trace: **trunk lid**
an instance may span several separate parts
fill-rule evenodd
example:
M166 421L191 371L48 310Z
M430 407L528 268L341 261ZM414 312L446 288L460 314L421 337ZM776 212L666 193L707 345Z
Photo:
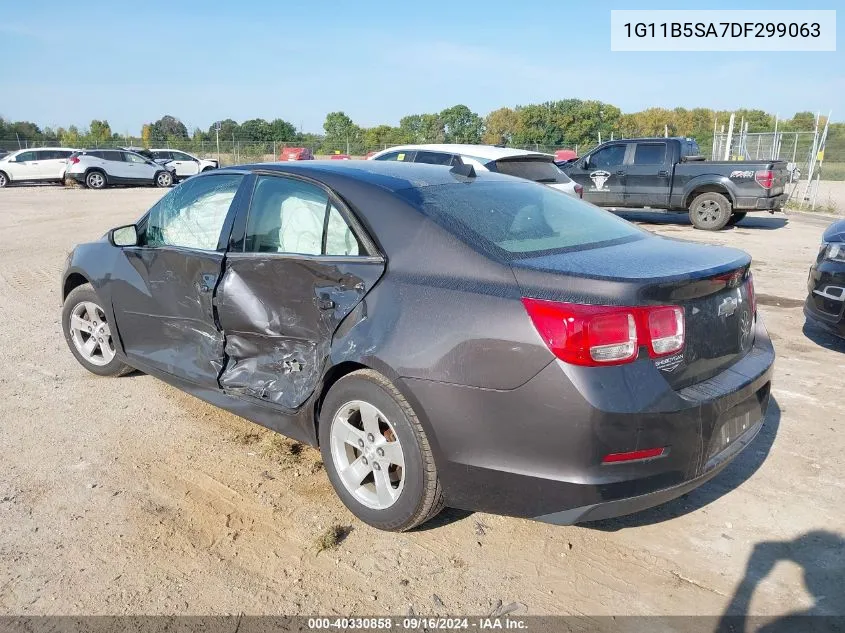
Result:
M685 311L685 347L680 353L652 360L673 388L679 389L710 378L736 362L748 352L753 343L752 297L747 281L751 259L747 253L737 249L712 246L652 236L627 243L513 260L511 266L523 296L565 302L610 305L680 305Z

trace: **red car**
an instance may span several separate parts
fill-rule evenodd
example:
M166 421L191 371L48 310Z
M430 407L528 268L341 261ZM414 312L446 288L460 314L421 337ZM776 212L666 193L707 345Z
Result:
M555 162L559 162L570 161L577 158L577 153L573 150L565 149L555 150Z
M280 161L291 161L310 160L314 160L313 154L310 148L302 147L287 147L282 149L279 158Z

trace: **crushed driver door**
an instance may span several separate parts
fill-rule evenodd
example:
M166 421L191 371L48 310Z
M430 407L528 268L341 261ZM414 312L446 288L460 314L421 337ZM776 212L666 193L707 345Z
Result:
M335 195L317 183L281 174L258 175L240 242L234 243L227 256L216 296L217 317L225 340L225 363L218 382L227 393L259 400L289 411L300 407L314 391L328 359L333 335L339 325L377 281L384 271L384 262L352 216Z

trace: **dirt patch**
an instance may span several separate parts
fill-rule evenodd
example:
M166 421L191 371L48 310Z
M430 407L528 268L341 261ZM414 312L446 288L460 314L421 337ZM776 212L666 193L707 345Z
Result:
M758 305L768 306L782 308L792 308L803 307L804 303L804 299L800 299L764 294L756 294L756 300Z

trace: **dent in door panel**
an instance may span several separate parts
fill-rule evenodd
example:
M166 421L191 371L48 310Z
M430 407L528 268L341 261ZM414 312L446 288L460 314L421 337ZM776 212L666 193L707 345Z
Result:
M301 406L315 389L329 354L333 334L339 323L355 306L383 272L383 262L367 260L343 262L291 257L236 255L227 258L226 269L217 291L217 310L225 341L226 363L218 381L225 391L249 395L291 410Z

